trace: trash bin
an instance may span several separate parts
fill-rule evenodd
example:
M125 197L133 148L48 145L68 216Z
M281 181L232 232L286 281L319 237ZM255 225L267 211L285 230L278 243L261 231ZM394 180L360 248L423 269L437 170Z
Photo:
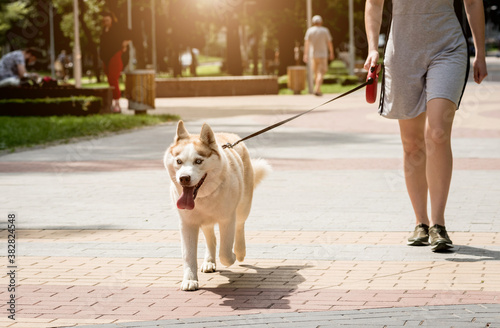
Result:
M288 66L287 69L288 82L287 84L288 88L292 90L295 94L300 94L303 89L304 91L306 84L306 66Z
M155 109L155 70L134 70L126 73L125 90L126 97L129 103L128 109L135 110L135 114L144 114L148 110Z

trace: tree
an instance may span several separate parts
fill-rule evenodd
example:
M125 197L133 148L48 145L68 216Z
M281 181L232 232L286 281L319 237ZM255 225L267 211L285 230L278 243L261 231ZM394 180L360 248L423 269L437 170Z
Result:
M100 0L78 0L79 12L80 37L83 62L82 67L84 72L89 69L93 70L99 82L100 78L101 67L99 58L98 47L101 31L101 19L100 14L104 6L104 1ZM74 40L74 27L73 0L54 0L54 6L61 17L60 29L68 41L64 45L56 40L56 48L72 49Z
M227 72L231 75L243 75L243 66L240 47L241 43L240 39L239 30L238 16L236 14L230 15L226 18L227 34L227 57L226 61L227 67Z
M27 14L29 10L26 6L26 3L17 1L15 2L0 2L0 44L3 45L9 44L9 37L8 32L16 26L15 22L20 22Z
M155 0L156 7L151 9L151 0L132 0L132 39L136 52L137 68L143 68L152 63L151 16L155 14L158 69L163 71L172 68L175 76L180 76L183 71L178 57L183 51L194 48L203 49L208 43L213 55L226 57L225 62L229 73L235 75L242 74L243 65L241 47L245 55L252 54L254 66L254 74L258 73L258 63L264 49L274 58L275 49L279 49L279 74L285 74L288 66L295 64L294 49L296 42L302 44L306 27L306 0ZM48 5L51 0L2 0L0 4L0 44L10 49L18 49L28 46L37 46L48 50L49 42ZM123 24L127 21L127 0L78 0L80 8L81 42L84 68L91 69L98 75L98 65L97 48L101 32L101 21L100 12L104 9L112 10ZM319 14L323 16L325 26L332 32L334 45L337 50L348 41L348 2L344 0L313 0L313 14ZM72 46L73 32L73 0L53 0L55 11L56 54L63 49L70 50ZM363 18L364 0L354 0L355 26L355 45L360 57L366 50L366 41ZM226 31L225 44L221 45L216 39L220 31ZM489 9L500 0L486 0ZM246 37L240 40L240 34Z

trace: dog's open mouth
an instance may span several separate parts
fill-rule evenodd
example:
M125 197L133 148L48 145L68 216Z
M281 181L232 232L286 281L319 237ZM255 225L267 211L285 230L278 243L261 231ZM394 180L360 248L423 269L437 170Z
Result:
M199 188L201 187L205 180L207 176L207 174L205 174L202 178L198 183L198 184L192 187L183 187L183 191L180 197L177 202L177 207L180 209L185 209L190 210L194 209L195 205L194 201L197 195Z

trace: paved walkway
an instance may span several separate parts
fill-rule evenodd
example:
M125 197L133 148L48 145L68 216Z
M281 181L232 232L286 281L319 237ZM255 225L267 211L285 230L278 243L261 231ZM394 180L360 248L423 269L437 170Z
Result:
M169 124L91 140L4 155L0 157L1 229L7 228L7 213L17 213L16 230L16 322L7 318L7 285L0 289L0 326L9 327L198 327L244 326L253 327L329 327L343 325L378 327L426 326L441 327L500 327L500 91L500 82L487 82L480 86L469 84L454 126L455 169L447 211L447 226L456 247L450 253L434 254L428 247L412 248L404 244L414 222L403 178L397 122L380 118L375 107L366 103L361 92L335 102L247 143L253 156L267 158L275 170L257 189L251 215L247 223L247 259L228 268L219 265L217 273L200 275L200 291L180 292L181 258L177 218L169 198L169 179L162 166L162 155L172 140L176 126ZM243 136L300 110L308 109L328 99L305 95L158 99L156 113L178 113L185 118L190 131L197 132L205 120L217 131L231 131ZM7 255L7 230L1 230L0 253ZM204 253L201 239L199 255ZM8 264L4 255L4 272ZM4 273L1 281L9 281Z

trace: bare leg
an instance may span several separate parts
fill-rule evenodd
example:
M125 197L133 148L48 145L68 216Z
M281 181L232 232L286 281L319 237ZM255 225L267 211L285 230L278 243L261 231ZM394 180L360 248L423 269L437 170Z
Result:
M324 77L323 73L319 72L316 74L315 83L314 92L317 93L321 93L321 86L323 82Z
M429 221L427 213L427 200L428 188L426 176L426 151L424 133L426 114L424 113L415 118L406 120L399 120L401 138L404 152L404 166L405 180L408 192L416 217L416 224L424 224L429 225Z
M431 206L431 226L437 224L445 227L445 219L444 215L451 181L453 162L451 146L451 135L453 119L455 114L456 106L454 103L446 99L438 98L429 101L427 105L427 117L425 137L426 143L427 158L426 173L429 190Z

